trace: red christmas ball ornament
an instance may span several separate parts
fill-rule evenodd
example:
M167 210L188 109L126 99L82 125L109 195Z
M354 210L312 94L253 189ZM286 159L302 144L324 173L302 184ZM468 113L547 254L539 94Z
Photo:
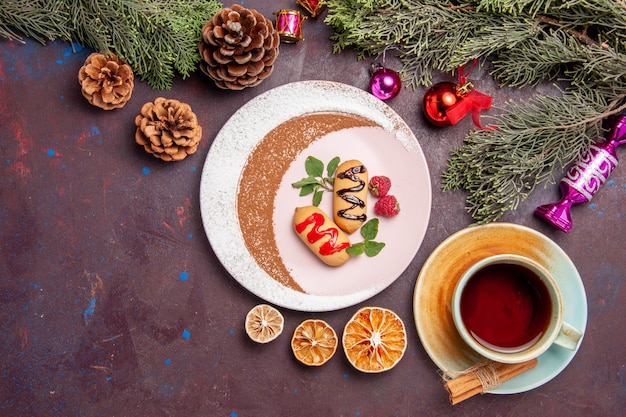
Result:
M401 89L402 84L400 76L396 71L386 68L382 65L378 64L373 64L371 70L371 76L369 84L370 92L376 97L383 101L391 99L397 96Z
M430 87L426 92L423 99L423 111L426 118L429 122L436 126L443 127L453 125L446 112L459 101L464 98L458 94L457 85L451 82L440 82Z
M467 80L465 73L465 65L458 68L459 76L459 83L457 84L450 82L441 82L433 85L426 92L423 98L422 109L427 120L434 125L442 127L456 124L469 113L471 113L474 124L481 129L496 129L496 127L482 127L480 123L480 114L481 110L487 110L491 107L492 98L475 90L473 84ZM476 65L476 59L473 64Z

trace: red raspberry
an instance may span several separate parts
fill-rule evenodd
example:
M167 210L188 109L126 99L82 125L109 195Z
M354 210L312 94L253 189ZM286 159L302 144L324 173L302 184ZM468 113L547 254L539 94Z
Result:
M381 198L387 195L391 186L391 182L389 178L385 176L373 176L370 180L368 187L372 195L375 197Z
M397 215L400 211L400 206L398 201L396 197L392 195L387 195L377 201L374 207L374 211L376 215L386 217L392 217Z

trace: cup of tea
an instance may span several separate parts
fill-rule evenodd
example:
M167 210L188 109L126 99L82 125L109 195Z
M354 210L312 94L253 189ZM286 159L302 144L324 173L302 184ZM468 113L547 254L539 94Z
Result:
M472 265L461 277L454 290L452 301L452 314L456 328L464 341L475 351L486 358L503 363L521 363L538 357L554 344L569 350L576 350L581 339L582 332L564 321L562 295L556 282L549 272L536 261L522 256L511 254L501 254L485 258Z

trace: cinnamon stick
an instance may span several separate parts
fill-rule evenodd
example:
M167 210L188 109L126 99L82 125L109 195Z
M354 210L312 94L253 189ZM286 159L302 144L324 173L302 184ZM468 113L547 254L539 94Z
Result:
M489 361L478 364L464 371L456 372L447 372L443 375L445 382L444 386L448 391L451 404L454 405L475 395L490 390L494 388L503 382L512 378L536 366L538 362L536 358L526 362L515 364L506 364L497 362Z

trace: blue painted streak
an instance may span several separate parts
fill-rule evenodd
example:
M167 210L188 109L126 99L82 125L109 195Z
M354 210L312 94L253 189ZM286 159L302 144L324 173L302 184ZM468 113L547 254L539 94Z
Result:
M91 318L95 312L96 301L96 297L94 296L89 300L89 304L87 308L84 310L83 315L84 320L86 325L88 325Z

